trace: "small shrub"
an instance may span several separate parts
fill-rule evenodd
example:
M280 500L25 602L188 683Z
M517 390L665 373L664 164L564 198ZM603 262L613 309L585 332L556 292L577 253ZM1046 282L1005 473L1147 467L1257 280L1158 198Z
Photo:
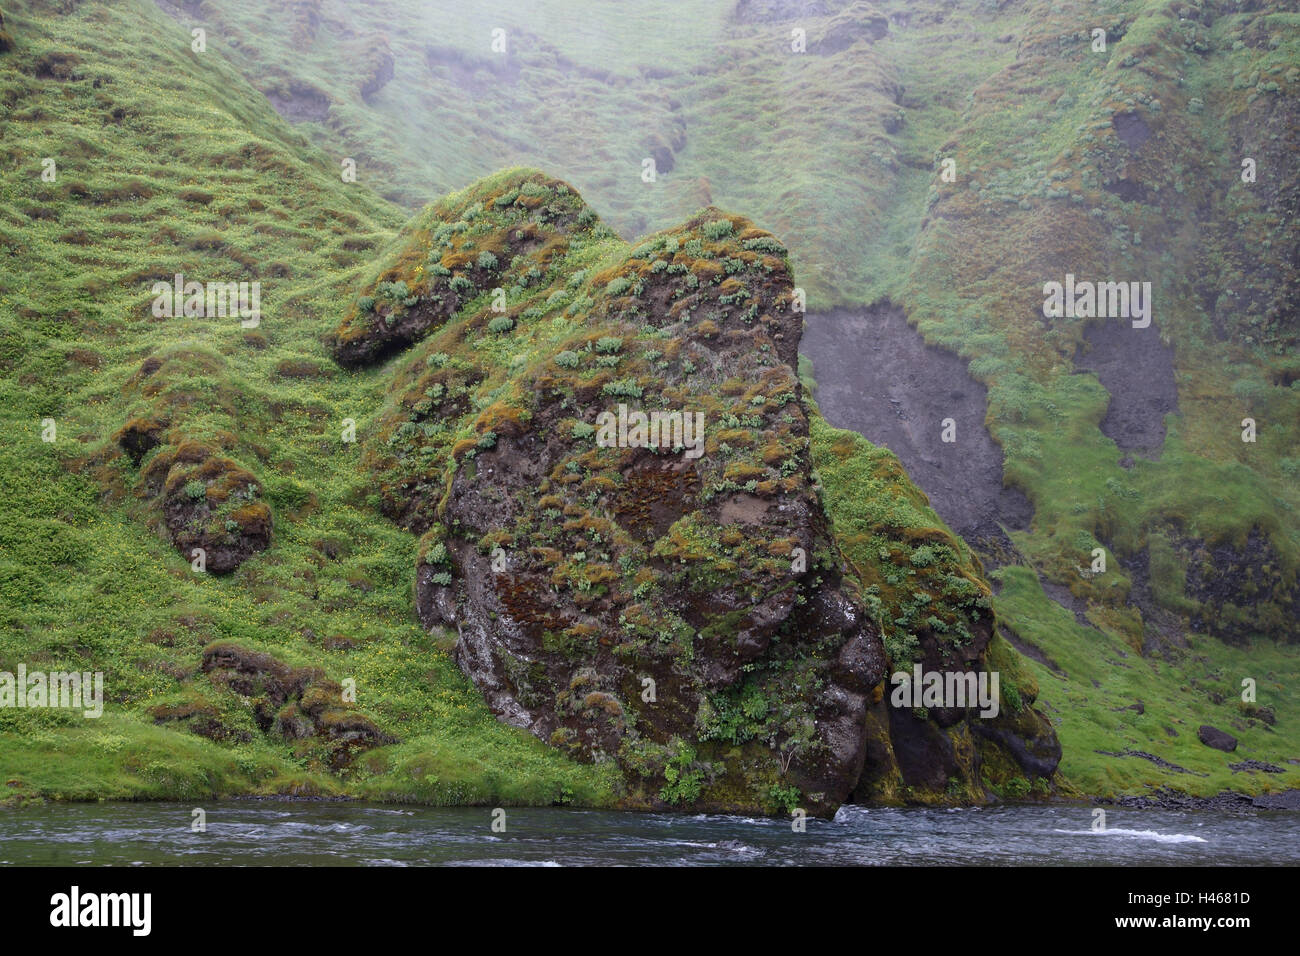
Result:
M406 299L410 294L406 283L402 279L394 282L380 282L376 288L376 297L391 302L399 302Z
M632 285L631 279L626 276L619 276L607 283L605 290L606 294L612 296L621 296L631 289Z
M910 559L910 563L915 567L923 568L933 565L938 559L934 550L928 545L922 545L914 550Z
M776 255L783 256L787 254L786 248L773 236L761 236L744 242L743 247L747 250L770 253Z
M603 394L618 397L641 398L644 390L632 379L624 379L606 383L602 389Z

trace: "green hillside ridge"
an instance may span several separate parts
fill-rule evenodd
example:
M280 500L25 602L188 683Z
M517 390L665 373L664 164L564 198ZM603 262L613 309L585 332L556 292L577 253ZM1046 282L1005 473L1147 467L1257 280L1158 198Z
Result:
M7 265L0 280L3 412L15 441L5 444L0 554L0 668L104 670L107 684L106 715L93 722L60 710L0 710L0 771L7 799L179 798L244 793L342 794L438 803L608 804L614 781L599 768L582 767L494 719L470 684L414 620L409 574L416 542L369 509L356 447L340 443L344 418L355 417L362 435L380 393L373 380L334 373L319 338L364 267L406 217L364 188L343 185L332 163L294 134L219 57L192 54L185 34L150 4L85 4L63 17L43 5L8 6L5 20L17 43L0 65L4 110L0 236ZM140 497L137 470L112 438L146 401L128 385L155 354L176 374L160 398L181 412L187 439L219 445L254 474L275 517L273 547L233 575L195 574L169 541L153 499ZM273 655L287 667L322 670L324 681L357 680L359 710L400 744L381 747L338 774L330 770L333 744L322 737L289 738L261 731L251 698L203 667L204 650L225 642ZM178 272L197 279L263 280L260 327L243 330L238 319L152 318L151 285ZM41 182L41 157L57 157L58 182ZM140 58L140 35L161 36L152 56ZM41 420L57 422L57 442L41 442Z
M708 201L743 211L785 241L811 309L892 299L929 340L956 349L990 390L989 425L1007 455L1007 481L1026 492L1039 516L1019 547L1043 574L1091 604L1099 625L1139 643L1166 616L1213 624L1227 640L1294 638L1300 564L1299 379L1296 366L1297 188L1283 172L1296 145L1297 15L1285 1L1250 5L1176 0L981 3L743 2L690 11L637 34L612 28L608 6L535 4L511 12L483 8L453 17L445 5L301 3L258 14L243 0L209 0L201 18L253 83L274 96L287 77L320 93L324 113L300 128L327 148L363 158L359 169L392 197L409 204L465 184L501 165L527 161L571 182L623 236L679 222ZM1180 403L1159 461L1119 467L1123 455L1099 429L1109 399L1092 374L1071 374L1089 322L1041 319L1042 286L1070 272L1082 278L1147 278L1155 285L1157 334L1174 348ZM1154 582L1158 604L1131 611L1132 568L1152 550L1198 564L1223 547L1215 562L1241 565L1262 582L1254 593L1223 593L1194 574L1188 592L1175 580ZM370 45L391 53L392 77L366 96L366 55L337 68L341 51ZM1108 549L1111 573L1094 580L1074 572L1096 546ZM645 157L655 157L662 175L649 185L640 176ZM1133 149L1118 134L1121 123L1149 139ZM1258 166L1258 182L1241 182L1241 162L1249 156ZM1239 441L1246 416L1259 425L1256 443ZM806 33L806 53L790 52L795 27ZM1106 51L1092 51L1094 28L1107 31ZM956 163L953 184L939 177L945 158ZM505 52L491 48L494 28L507 34Z
M1063 792L1106 796L1170 786L1198 795L1299 786L1294 618L1285 616L1297 569L1295 313L1285 311L1295 192L1225 188L1200 236L1174 234L1211 172L1180 169L1191 155L1217 156L1229 181L1239 166L1226 137L1257 132L1261 171L1295 133L1268 104L1294 101L1295 14L1182 4L1114 3L1106 19L1122 28L1108 60L1084 55L1093 5L1014 3L997 16L973 2L950 12L883 1L810 22L810 58L769 66L787 48L788 22L734 22L712 4L699 23L628 55L613 28L592 47L583 14L544 6L507 25L515 51L499 77L487 45L494 18L464 18L435 38L396 4L204 2L209 51L192 53L187 31L152 3L7 2L3 11L13 49L0 48L0 385L11 442L0 448L0 668L104 669L109 683L106 717L88 722L60 711L0 710L0 799L188 798L216 794L320 794L440 803L615 805L627 795L613 764L583 764L496 719L449 656L452 638L417 623L411 572L428 548L395 522L397 500L373 474L375 436L392 437L391 370L346 372L325 332L350 321L401 239L410 208L519 159L566 179L624 236L682 221L711 201L745 212L784 241L812 306L896 298L928 338L959 350L990 389L990 428L1007 453L1007 475L1036 505L1034 530L1012 537L1031 564L994 570L992 604L1005 628L993 652L1024 697L1048 714L1062 743ZM1100 275L1121 271L1160 279L1159 331L1176 345L1180 398L1160 459L1120 468L1121 451L1098 431L1107 396L1091 375L1069 375L1082 324L1062 321L1042 335L1040 284L1067 271ZM824 424L809 401L814 458L838 541L865 590L875 586L891 659L903 660L917 602L908 578L931 566L933 542L903 535L888 561L879 546L905 523L946 539L939 558L982 580L978 560L942 524L887 451ZM1275 607L1242 605L1229 642L1185 632L1169 645L1146 632L1121 560L1101 582L1074 572L1100 544L1116 559L1149 553L1154 595L1171 614L1194 614L1169 555L1190 537L1241 549L1252 527L1264 534ZM262 281L262 321L151 316L152 284L180 274L203 281ZM1113 113L1132 108L1165 120L1136 175L1160 200L1137 211L1114 193ZM189 546L243 540L264 513L267 543L226 576L191 572ZM1069 97L1032 122L1018 105L1026 73ZM290 127L258 90L311 112L311 87L330 100L326 122ZM874 793L882 801L982 799L978 786L920 795L893 778ZM507 368L533 361L504 326L482 337L491 359ZM1034 569L1088 601L1089 628L1045 596ZM665 145L676 166L655 185L639 181L640 159ZM1241 742L1232 756L1202 746L1200 722L1228 728ZM486 411L488 393L443 373L444 393ZM629 248L608 229L590 253L596 272ZM957 157L961 191L935 183L939 155ZM446 454L478 445L482 429L448 432ZM1241 445L1237 423L1248 412L1261 421L1259 443ZM325 706L348 677L359 686L355 707ZM1278 764L1283 773L1234 773L1227 764L1252 759ZM1025 797L1031 783L1007 772L992 790ZM1097 752L1145 751L1191 772ZM1259 706L1238 704L1241 677L1259 681ZM1204 290L1228 287L1250 304L1214 303ZM340 180L341 157L358 159L359 183ZM1169 262L1202 261L1201 275L1174 276ZM41 181L42 158L57 160L57 182ZM1251 270L1242 250L1276 249ZM1221 13L1200 27L1183 8ZM55 419L57 441L40 441L44 418ZM1011 638L1051 662L1019 658ZM359 443L340 440L350 418ZM865 484L858 460L879 471Z

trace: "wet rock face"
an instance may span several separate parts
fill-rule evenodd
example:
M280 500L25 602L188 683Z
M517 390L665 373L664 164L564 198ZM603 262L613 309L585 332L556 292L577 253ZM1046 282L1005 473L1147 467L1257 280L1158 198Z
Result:
M289 84L286 89L272 89L265 92L268 100L277 113L291 123L310 122L324 122L328 117L331 104L328 95L307 84Z
M1185 632L1208 634L1228 644L1245 645L1261 637L1294 645L1300 638L1294 623L1300 615L1300 585L1267 536L1259 527L1252 527L1239 542L1211 542L1192 532L1181 521L1168 521L1147 529L1147 546L1132 554L1121 554L1120 559L1133 584L1129 600L1140 609L1146 628L1145 653L1153 653L1168 645L1186 646Z
M1111 397L1106 416L1100 424L1102 433L1113 440L1121 450L1132 451L1149 460L1157 460L1163 447L1166 432L1165 416L1179 412L1173 347L1163 344L1155 324L1143 329L1134 329L1127 320L1105 320L1090 325L1085 332L1084 346L1073 360L1076 370L1094 372Z
M1185 569L1183 596L1191 602L1189 624L1194 631L1210 634L1228 643L1243 645L1262 635L1275 640L1294 643L1300 639L1294 623L1300 615L1300 589L1293 575L1288 574L1276 550L1259 528L1251 528L1240 546L1225 542L1214 545L1175 526L1163 530L1173 549L1173 559Z
M589 331L562 351L582 357L573 373L551 360L536 368L519 390L529 397L516 428L493 424L494 443L459 460L441 518L440 565L422 565L417 576L417 604L424 624L457 628L456 660L501 717L586 760L616 759L657 803L681 779L695 775L696 805L764 807L765 790L778 783L799 787L810 811L828 811L844 799L862 770L866 697L884 675L885 659L878 633L846 577L811 479L807 423L794 370L801 317L791 310L791 280L775 240L736 218L712 211L642 247L600 279ZM703 417L703 443L696 457L684 447L600 447L601 413L630 410L669 409ZM635 375L636 358L651 355L649 374ZM740 746L745 756L723 758L723 751ZM623 359L600 365L602 354Z
M1120 140L1134 152L1138 151L1142 146L1152 136L1152 130L1143 117L1135 111L1129 111L1115 114L1112 118L1112 124Z
M869 309L840 309L809 316L800 348L813 362L818 404L830 424L853 430L894 452L945 522L994 564L1014 560L1014 550L1002 527L1021 530L1030 526L1033 507L1019 490L1003 486L1003 452L986 430L987 389L970 375L961 356L929 345L908 323L901 309L886 302ZM945 422L951 418L954 441L945 441Z

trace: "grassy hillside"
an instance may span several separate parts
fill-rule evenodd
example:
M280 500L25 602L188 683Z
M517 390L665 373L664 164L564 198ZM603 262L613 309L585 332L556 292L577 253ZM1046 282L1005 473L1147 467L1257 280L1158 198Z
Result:
M1300 659L1293 607L1300 556L1296 452L1300 418L1295 309L1296 192L1286 164L1296 148L1297 14L1286 6L1172 2L840 3L820 15L774 1L657 6L539 3L526 7L297 0L287 3L6 0L0 76L0 408L12 440L0 447L0 668L104 669L113 705L98 723L56 711L0 710L0 768L7 798L197 796L214 792L341 793L434 802L612 803L618 793L613 771L579 764L496 720L413 610L416 538L390 521L360 446L388 425L390 375L343 371L323 340L349 313L413 209L508 164L529 163L569 182L625 238L665 227L711 202L742 212L783 239L811 308L894 299L928 339L959 351L989 389L989 426L1037 514L1031 531L1012 535L1026 562L992 571L1004 637L1038 656L1025 664L1064 746L1063 774L1076 792L1102 795L1168 785L1200 794L1300 786ZM1042 284L1065 274L1153 280L1159 299L1152 331L1173 347L1179 403L1157 458L1128 453L1102 431L1109 395L1095 374L1075 372L1086 323L1041 318ZM907 521L943 528L888 465L892 455L817 423L814 452L841 535ZM200 281L261 281L262 319L153 317L151 287L180 273ZM196 574L175 545L178 509L192 535L247 537L265 520L273 543L229 575ZM870 554L881 543L862 531L855 563L865 585L884 582L889 614L915 614L921 590ZM207 495L199 529L185 487L203 467L225 490ZM353 679L355 707L321 711L311 693ZM1201 722L1227 728L1242 741L1231 756L1198 743ZM1138 114L1151 139L1135 153L1118 135L1117 117ZM1047 596L1040 578L1070 591L1086 624ZM159 447L138 464L117 450L124 435ZM1108 573L1084 574L1095 547L1107 550ZM1255 758L1283 772L1232 771L1228 764ZM1258 705L1239 703L1242 678L1258 681ZM1259 182L1241 183L1241 157L1258 160ZM1260 422L1257 443L1239 441L1244 416ZM1108 52L1090 51L1092 27L1109 30ZM207 29L207 51L191 50L190 27ZM940 180L941 159L956 159L957 183ZM793 28L806 30L807 53L789 51ZM339 176L344 158L356 160L357 183ZM656 158L657 181L642 181L644 158ZM342 440L349 418L361 442Z
M195 797L217 792L351 793L432 802L606 802L611 781L495 720L471 686L414 620L409 573L416 541L369 510L356 446L340 442L344 418L356 418L360 434L377 410L380 390L372 379L337 374L319 341L372 251L390 239L406 216L367 190L342 183L334 162L289 129L219 56L192 53L186 34L150 3L80 4L62 16L44 3L6 4L5 20L17 46L1 57L0 332L4 421L0 536L0 668L104 670L109 701L99 722L58 710L0 710L0 772L7 797ZM255 475L275 517L275 547L234 575L196 574L172 545L131 461L112 452L117 429L150 406L130 382L150 355L162 357L163 400L192 441L210 441ZM201 669L204 650L223 642L274 655L288 666L321 668L327 681L356 680L358 709L398 743L369 752L342 774L330 773L331 750L317 738L286 741L259 728L249 696ZM242 329L239 318L153 318L151 285L178 272L202 281L262 280L263 313L257 329ZM41 181L44 157L56 159L57 181ZM55 420L56 441L42 442L42 420ZM150 56L140 56L141 37L150 37Z
M360 157L362 177L411 206L510 163L527 162L572 182L625 237L680 220L708 201L742 211L785 240L811 308L893 299L930 341L956 349L990 390L989 422L1007 457L1007 480L1025 491L1039 515L1022 551L1049 578L1097 607L1106 627L1141 643L1153 620L1181 616L1232 640L1294 637L1300 563L1296 443L1300 436L1300 368L1296 367L1297 189L1285 172L1296 134L1297 16L1286 2L1252 5L1174 0L1085 2L806 4L766 0L679 10L645 30L609 22L611 6L589 3L578 16L548 4L475 7L469 14L441 4L302 2L268 12L240 0L208 0L198 17L238 67L329 151ZM1173 351L1177 416L1148 426L1164 435L1164 447L1129 464L1106 430L1108 391L1087 368L1094 322L1041 318L1042 288L1068 274L1152 281L1156 303L1153 336ZM1190 584L1165 574L1140 612L1129 612L1135 563L1165 569L1175 551L1182 563L1239 564L1263 579L1257 594L1222 594L1193 574ZM285 82L317 91L315 120L281 102ZM1073 571L1096 546L1109 550L1113 573L1091 580ZM368 87L370 48L381 49L383 86ZM1241 420L1256 420L1257 441L1241 442ZM1242 159L1256 163L1257 181L1241 182ZM646 157L657 160L656 182L640 178ZM492 50L493 29L506 32L504 53ZM1094 50L1093 30L1106 31L1106 49ZM790 49L795 30L802 31L805 53Z

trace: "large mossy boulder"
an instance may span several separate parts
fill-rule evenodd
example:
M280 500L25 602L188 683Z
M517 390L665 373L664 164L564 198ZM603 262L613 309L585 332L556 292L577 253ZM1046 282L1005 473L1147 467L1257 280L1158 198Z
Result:
M756 812L792 809L829 814L861 786L871 721L889 667L876 598L867 600L835 537L813 466L810 414L796 370L802 323L785 247L768 232L713 207L630 246L608 231L569 187L530 170L495 176L426 210L380 265L333 338L342 365L371 364L418 343L396 367L390 399L366 451L380 509L422 536L416 573L417 608L425 626L456 631L455 659L500 717L584 761L617 760L627 782L627 805ZM973 620L982 637L953 666L980 668L993 621L985 601ZM974 604L988 595L983 579L948 585L947 597Z

